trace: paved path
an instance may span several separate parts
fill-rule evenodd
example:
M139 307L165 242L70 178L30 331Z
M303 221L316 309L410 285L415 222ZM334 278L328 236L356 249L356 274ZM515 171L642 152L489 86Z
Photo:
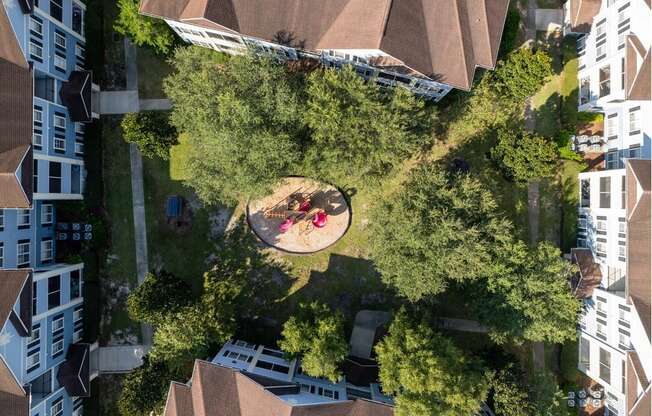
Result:
M168 99L139 99L139 105L140 111L168 110L170 110L172 107L171 101Z
M138 112L140 104L137 90L127 90L123 91L104 91L100 92L100 102L99 109L101 115L109 115L124 114L134 112Z
M100 374L123 373L129 372L142 365L144 357L147 353L150 347L138 345L135 346L128 345L122 346L99 347L99 366L98 370Z
M383 311L361 310L356 315L353 329L351 334L350 343L350 355L362 358L371 358L372 347L376 336L376 331L378 327L387 323L391 318L391 314Z
M528 210L529 238L530 244L533 246L537 245L539 233L539 216L540 212L539 205L539 182L533 182L528 185ZM536 23L537 7L537 0L528 0L527 7L527 15L525 21L526 42L532 47L535 45L536 41L537 21ZM543 343L534 343L532 347L532 354L534 366L537 369L545 368L545 353ZM532 107L531 98L526 101L525 116L525 128L533 132L536 127L536 119Z
M148 271L148 258L144 192L142 159L142 155L135 144L130 144L130 156L133 213L138 285L142 283ZM128 90L135 91L137 98L138 94L138 86L137 55L135 46L125 37L126 82ZM145 346L149 346L152 344L153 330L151 326L146 324L141 324L142 341Z
M460 331L465 332L483 333L487 333L488 329L484 326L477 322L472 320L452 318L437 318L436 324L438 328L443 329Z
M562 28L563 22L563 9L537 9L535 13L536 19L536 29L539 31L549 32L553 32Z

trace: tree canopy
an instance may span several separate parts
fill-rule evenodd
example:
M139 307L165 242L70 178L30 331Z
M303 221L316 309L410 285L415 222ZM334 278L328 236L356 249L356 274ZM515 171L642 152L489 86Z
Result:
M170 385L170 381L176 379L178 375L169 369L164 362L152 360L148 355L143 358L143 365L137 368L126 376L122 384L122 390L118 402L118 410L122 416L150 416L152 411L161 413L165 404L165 397Z
M165 91L174 104L172 122L182 132L187 133L190 141L189 170L192 174L188 181L202 199L209 202L230 202L267 193L284 176L294 174L347 183L365 178L387 175L398 164L430 142L434 120L433 111L420 99L401 88L383 90L373 83L365 82L350 66L338 71L331 69L316 69L309 76L291 70L272 57L248 55L230 57L226 62L220 54L205 48L191 47L177 50L172 61L176 71L164 81Z
M551 57L545 52L539 49L535 50L523 47L515 50L508 54L505 60L498 63L495 70L488 75L488 81L495 90L497 96L512 102L522 102L537 93L543 85L553 74Z
M490 375L478 360L467 356L453 344L451 340L433 331L427 323L416 321L403 311L396 315L389 329L389 333L375 346L379 367L379 376L384 392L394 396L396 405L395 412L396 416L428 416L432 415L451 416L473 416L478 414L482 402L486 399L489 388Z
M520 183L526 183L533 180L555 176L559 155L557 144L553 141L524 130L514 130L503 128L498 131L498 138L496 146L491 151L491 156L508 178Z
M170 147L174 145L178 144L177 133L176 129L169 124L169 113L164 111L144 111L136 113L129 113L125 115L121 123L124 139L129 143L135 143L143 155L150 158L157 157L168 160Z
M326 305L315 302L301 305L296 316L290 317L283 327L282 338L279 342L279 347L291 358L301 358L301 365L304 373L316 377L324 377L334 382L338 381L341 376L340 366L348 354L348 345L344 337L344 317L339 313L333 314Z
M226 62L214 51L198 47L190 47L177 50L172 61L177 72L165 79L164 86L166 94L174 104L172 123L181 131L188 133L190 143L188 156L189 170L192 174L188 182L204 201L233 203L237 200L266 193L282 177L292 172L300 159L300 145L303 125L301 121L302 101L292 78L285 69L270 57L247 55L232 57Z
M488 275L494 266L491 246L508 237L511 226L497 214L497 206L491 194L475 179L465 174L446 173L435 163L427 163L414 169L408 181L398 193L381 204L374 216L371 232L372 240L372 256L382 276L383 281L396 287L400 294L413 301L443 292L451 281L462 282Z
M425 103L403 88L384 90L360 77L351 66L345 66L340 70L331 68L313 71L308 77L306 91L308 98L304 118L311 131L310 143L305 160L307 169L316 168L321 176L339 182L345 182L367 175L382 176L432 140L432 131L435 119L433 111L425 107Z
M515 241L497 248L500 268L479 284L480 288L474 293L473 306L482 322L490 328L490 334L494 341L501 343L508 341L519 343L526 341L560 343L575 338L577 317L580 310L580 303L571 293L569 286L570 279L576 271L575 266L561 257L559 249L547 242L542 242L535 249L530 249L521 241Z
M155 325L163 321L168 314L177 312L181 308L188 305L191 300L191 288L189 284L183 280L165 271L157 273L148 273L142 283L129 294L127 305L129 314L133 319Z
M119 13L114 23L114 30L130 38L138 46L148 46L158 53L165 55L169 53L172 49L176 40L175 35L171 28L166 24L164 20L145 16L139 13L139 0L118 0Z

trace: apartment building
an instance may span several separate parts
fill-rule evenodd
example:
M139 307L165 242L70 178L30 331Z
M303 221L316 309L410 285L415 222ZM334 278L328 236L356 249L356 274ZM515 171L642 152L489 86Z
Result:
M578 234L578 247L571 252L572 259L578 263L580 271L578 279L573 285L576 295L584 300L584 307L579 326L579 370L604 387L606 395L606 407L610 415L651 416L652 344L650 324L652 317L650 286L652 282L650 180L651 167L650 160L627 159L625 169L580 173L580 216Z
M240 54L248 50L272 54L283 60L312 59L326 66L338 68L345 64L352 65L358 74L384 87L401 86L429 99L438 101L453 88L470 90L476 67L493 69L496 62L509 0L334 0L330 1L308 0L143 0L140 9L141 13L152 17L164 19L185 42L232 54Z
M626 158L650 158L652 154L652 116L652 91L650 87L652 80L651 60L652 38L652 8L649 0L570 0L565 3L566 32L578 35L577 48L579 60L579 111L601 112L604 116L604 143L606 147L605 161L607 169L622 169Z
M57 201L82 199L85 175L83 160L84 124L95 117L92 104L95 87L90 73L84 69L85 42L83 25L85 8L82 2L75 0L5 0L0 7L0 166L0 414L8 416L77 416L83 413L83 398L89 396L91 346L83 341L83 264L57 263Z

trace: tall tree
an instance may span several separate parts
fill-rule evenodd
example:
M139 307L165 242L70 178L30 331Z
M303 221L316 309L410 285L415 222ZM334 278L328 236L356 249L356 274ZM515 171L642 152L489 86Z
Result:
M533 408L528 389L524 389L524 377L512 364L498 372L492 381L494 409L497 416L532 416Z
M183 280L165 271L157 273L148 273L142 283L133 291L129 295L127 304L129 314L133 319L155 325L163 321L168 314L176 312L183 307L188 305L192 298L191 286Z
M499 130L497 144L491 151L491 156L508 178L520 183L527 183L534 180L555 176L559 158L559 153L557 145L553 140L547 139L536 134L520 129L514 130L505 128Z
M118 402L118 410L122 416L150 416L153 411L156 415L161 413L165 404L165 398L171 381L177 379L178 375L169 369L165 363L160 361L152 360L150 356L144 356L142 365L126 376L122 384L122 390Z
M172 49L175 42L175 35L171 28L161 19L152 18L139 13L139 0L118 0L119 13L114 23L114 30L130 38L137 46L148 46L154 49L157 53L167 55Z
M388 200L380 203L380 207L374 215L371 232L372 240L372 256L385 282L396 287L402 295L413 301L443 292L451 281L462 282L488 275L495 266L492 254L492 246L509 237L511 225L497 214L497 206L490 192L476 180L465 174L446 174L434 162L419 166L413 170L408 181L399 192Z
M486 399L490 381L489 374L478 360L467 356L453 344L451 340L434 331L424 322L416 322L402 310L394 319L389 329L389 334L375 347L380 369L379 375L383 391L394 396L396 405L395 412L397 416L428 416L432 415L451 416L473 416L478 414L482 402Z
M334 382L338 381L341 376L340 366L348 352L348 346L344 338L343 317L340 313L333 314L326 305L314 302L308 305L302 304L297 315L291 317L284 325L282 333L283 339L279 341L279 347L291 358L301 358L302 369L306 374L316 377L325 377Z
M344 183L354 178L361 178L370 175L381 176L425 145L431 142L434 118L434 112L425 106L424 101L402 88L384 90L372 82L368 82L359 76L351 66L346 66L340 70L324 69L313 71L308 78L306 91L308 100L304 118L312 131L311 141L306 158L307 169L314 168L323 177Z
M294 172L300 157L300 146L305 128L301 119L303 104L294 76L288 74L285 67L270 57L247 55L232 57L226 63L219 53L201 47L178 48L171 62L177 71L164 80L164 90L174 104L171 119L179 131L187 133L190 141L188 163L192 175L187 181L204 201L232 203L240 199L265 193L283 176Z
M572 264L561 257L560 250L547 242L540 243L535 249L529 249L521 240L499 246L495 255L500 267L485 280L478 282L473 296L474 300L472 304L482 322L490 328L490 334L494 341L501 343L509 341L519 343L526 340L537 342L561 343L575 338L577 317L580 310L580 303L569 291L569 282L576 270Z
M506 59L498 63L495 70L488 77L488 82L492 85L496 92L497 96L508 101L517 102L521 102L534 95L553 74L552 63L552 59L547 53L540 49L535 50L524 47L516 50L507 55Z
M160 111L144 111L137 113L129 113L125 115L121 123L124 139L129 143L135 143L143 155L150 158L157 157L168 160L170 147L174 145L178 144L177 133L176 129L170 125L168 112Z

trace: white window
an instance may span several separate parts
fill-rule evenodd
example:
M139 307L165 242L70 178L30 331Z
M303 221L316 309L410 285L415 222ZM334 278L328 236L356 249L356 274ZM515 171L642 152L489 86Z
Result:
M43 27L42 24L32 17L30 19L29 26L30 30L42 35L42 31Z
M618 232L621 233L626 233L626 222L622 221L620 222L619 223L619 228Z
M40 133L33 133L33 144L36 146L42 146L42 134Z
M37 367L40 363L40 350L35 350L28 354L31 354L27 356L27 370L31 370L32 368Z
M27 341L28 344L32 344L34 342L40 341L40 327L36 327L38 328L33 328L32 331L31 335Z
M618 23L622 23L625 19L626 21L626 9L621 11L618 14Z
M628 315L627 311L623 310L624 309L619 308L619 320L623 322L628 323L629 322Z
M619 345L624 347L628 349L630 345L629 338L628 336L622 333L619 333Z
M52 331L53 333L63 328L64 326L64 318L62 317L52 321Z
M75 330L73 334L73 343L79 342L82 338L83 333L83 329L81 328L76 330Z
M0 207L0 229L1 231L4 227L4 209L1 209Z
M26 209L22 209L17 211L17 223L18 227L26 227L30 225L31 223L31 214L30 210Z
M66 37L57 32L55 32L54 40L55 44L56 45L61 47L65 49L66 47Z
M606 332L606 326L601 323L597 322L596 325L596 333L606 337L607 333Z
M52 224L53 220L53 215L54 211L53 206L52 204L43 204L41 207L41 224L44 225Z
M601 301L598 300L597 303L597 308L598 312L607 313L607 308L605 303Z
M607 133L608 138L610 138L613 136L618 136L618 117L616 116L614 117L608 118L608 122L607 124L608 128Z
M53 256L53 251L54 249L52 240L44 240L42 241L41 242L41 261L48 261L52 260Z
M20 266L28 265L30 262L30 245L29 241L24 243L17 243L17 265Z
M43 47L39 46L32 42L30 42L29 46L29 50L30 54L40 59L42 59L43 53Z
M606 51L606 43L596 47L596 56L599 57L605 55Z
M596 37L598 37L606 33L606 22L601 22L603 23L598 24L596 28Z
M628 33L629 32L625 31L618 34L617 43L617 44L619 48L625 44L625 40Z
M635 133L640 131L640 110L636 110L634 111L630 111L629 116L629 130L630 134L635 134Z
M55 403L54 403L50 409L50 416L61 416L63 413L63 401L59 401Z
M66 150L66 139L62 137L55 137L54 140L54 150L60 150L65 152Z
M54 63L55 67L61 69L65 71L66 69L66 62L65 58L63 58L57 55L55 55L54 58Z
M75 122L75 133L82 135L84 134L85 130L85 125L86 124L77 122L76 124Z
M76 63L75 66L75 71L83 71L86 69L83 66L78 63Z
M83 309L81 308L79 309L74 310L73 315L73 322L77 322L83 318Z
M606 225L606 221L602 220L598 220L597 223L597 230L601 231L605 231L607 229Z
M626 256L626 247L621 245L619 245L618 248L619 253L619 257L625 258Z
M84 143L82 142L77 142L79 141L75 142L75 153L78 154L83 154L84 152Z
M76 43L75 46L75 55L80 58L84 58L84 49L82 45L78 43Z
M33 113L34 122L42 122L42 111L40 110L35 109L34 108Z
M66 122L65 118L57 115L54 115L54 123L55 127L64 128L64 130L66 126Z
M601 242L597 242L596 245L596 249L597 253L605 255L607 250L606 245L606 244Z

